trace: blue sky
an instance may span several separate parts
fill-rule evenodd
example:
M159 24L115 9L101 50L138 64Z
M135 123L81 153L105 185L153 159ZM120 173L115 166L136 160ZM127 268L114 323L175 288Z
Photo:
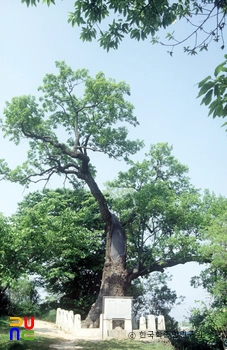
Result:
M167 53L168 48L158 45L152 46L149 41L141 42L125 39L119 49L108 53L101 49L97 42L85 43L79 40L79 29L71 27L67 22L67 13L72 9L73 1L56 1L56 6L48 7L40 4L37 8L28 8L18 0L9 0L2 4L0 17L0 77L0 107L1 115L6 101L15 96L26 94L36 95L38 86L42 84L42 79L46 73L55 72L55 60L63 60L74 69L87 68L92 76L102 70L107 77L125 81L131 86L131 94L130 101L135 105L135 113L140 123L137 128L130 128L130 137L144 139L146 147L133 158L138 161L149 148L150 144L161 142L167 142L173 146L173 154L181 162L189 166L189 174L195 187L203 189L208 188L218 194L227 195L226 179L227 175L226 159L227 141L227 135L221 127L222 120L207 118L208 110L205 106L200 106L200 100L196 98L198 91L196 84L206 76L212 74L216 66L224 60L224 52L219 48L221 44L211 44L209 51L192 57L184 54L182 48L177 48L171 58ZM175 276L170 286L180 294L188 296L184 303L173 312L179 320L195 299L203 298L204 294L201 290L193 290L189 284L190 277L200 271L196 264L187 264L169 270ZM17 204L29 192L18 185L4 182L0 182L1 199L0 204L0 211L7 215L15 212ZM126 169L125 164L96 154L93 161L97 168L97 181L101 186L105 181L114 179L118 171ZM18 164L26 158L27 143L23 142L18 148L3 138L0 134L0 158L6 158L12 167ZM184 36L188 30L186 25L177 23L173 29L180 30L180 36ZM53 189L62 185L61 179L50 181L49 187ZM32 186L30 190L35 190L42 187Z

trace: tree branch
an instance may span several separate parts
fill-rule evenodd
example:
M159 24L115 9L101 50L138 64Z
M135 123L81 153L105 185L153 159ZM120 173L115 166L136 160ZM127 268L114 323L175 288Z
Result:
M150 266L141 266L140 269L131 269L128 271L128 275L129 281L131 281L139 277L140 276L142 277L152 272L158 271L163 272L165 268L167 268L175 266L180 264L184 264L190 262L195 262L210 263L212 258L212 257L204 259L205 258L201 259L201 257L197 256L192 256L190 255L182 257L179 251L179 256L177 256L177 254L172 258L165 261L157 261L153 263L150 264Z
M55 142L49 137L47 136L37 135L37 134L30 131L25 131L24 126L22 123L21 128L23 133L26 137L37 140L43 141L44 143L48 143L55 147L56 148L61 150L62 152L63 153L73 158L78 158L78 154L74 152L67 148L65 144L61 143Z
M195 35L196 36L194 48L190 50L188 46L188 48L184 48L184 50L190 53L196 53L195 50L200 47L205 48L205 44L212 35L216 35L213 33L217 32L218 34L218 28L219 30L221 26L225 17L225 12L220 12L224 14L223 15L221 19L222 20L218 20L219 11L219 7L222 1L223 0L221 0L213 6L211 10L206 10L210 13L204 15L207 17L204 19L200 25L197 25L191 22L190 19L185 16L186 15L182 16L186 19L186 21L196 28L194 31L185 38L184 39L179 41L177 40L172 36L169 38L175 41L175 44L167 44L162 42L158 42L162 45L165 46L172 46L173 49L174 47L182 44ZM214 16L218 17L217 18L218 23L214 30L211 30L209 33L204 30L203 27L208 20ZM198 44L197 43L197 34L199 30L201 30L206 34L208 35L203 41ZM212 14L215 9L217 9L217 13L216 15L212 15ZM194 13L190 14L191 18ZM216 38L218 35L217 33ZM209 43L206 46L207 47Z
M92 194L97 201L99 206L100 212L103 219L106 224L110 224L112 219L112 216L110 212L105 198L91 174L88 168L86 169L84 169L83 173L78 174L78 177L84 180L87 184Z

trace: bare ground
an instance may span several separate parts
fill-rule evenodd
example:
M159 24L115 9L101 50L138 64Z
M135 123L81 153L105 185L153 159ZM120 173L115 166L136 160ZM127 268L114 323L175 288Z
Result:
M83 347L79 346L77 346L77 342L74 335L68 334L63 331L58 329L54 323L39 320L35 319L34 332L39 335L45 337L45 336L50 337L56 339L56 344L54 344L50 345L50 349L60 349L64 350L79 349L83 349Z

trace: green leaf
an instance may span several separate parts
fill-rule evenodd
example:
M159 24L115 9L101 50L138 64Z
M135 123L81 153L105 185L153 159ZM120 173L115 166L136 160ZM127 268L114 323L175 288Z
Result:
M224 119L227 115L227 105L225 105L224 109L223 107L223 112L222 116ZM224 123L222 126L225 125Z
M197 97L198 98L204 94L208 92L208 89L209 91L212 87L213 89L214 83L213 81L209 81L205 83L204 83L201 88Z
M198 87L201 88L207 81L211 79L211 76L210 75L208 76L198 83Z
M201 102L201 104L209 105L211 101L213 92L213 89L212 89L208 91L204 97Z
M208 116L209 116L213 113L214 113L217 107L220 103L220 100L217 99L215 100L210 104L209 108L209 112ZM216 117L216 114L215 115Z
M214 74L216 78L220 72L227 72L227 68L225 66L227 62L227 61L224 61L224 62L217 66L215 69Z

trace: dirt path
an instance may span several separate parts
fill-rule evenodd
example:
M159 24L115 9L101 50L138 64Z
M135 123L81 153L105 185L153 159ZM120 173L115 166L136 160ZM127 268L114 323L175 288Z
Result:
M68 334L63 331L58 329L54 323L39 320L35 319L34 332L40 335L45 337L46 336L57 339L56 340L56 344L51 345L49 349L60 349L64 350L79 349L83 349L83 347L79 346L77 346L77 343L74 335Z

